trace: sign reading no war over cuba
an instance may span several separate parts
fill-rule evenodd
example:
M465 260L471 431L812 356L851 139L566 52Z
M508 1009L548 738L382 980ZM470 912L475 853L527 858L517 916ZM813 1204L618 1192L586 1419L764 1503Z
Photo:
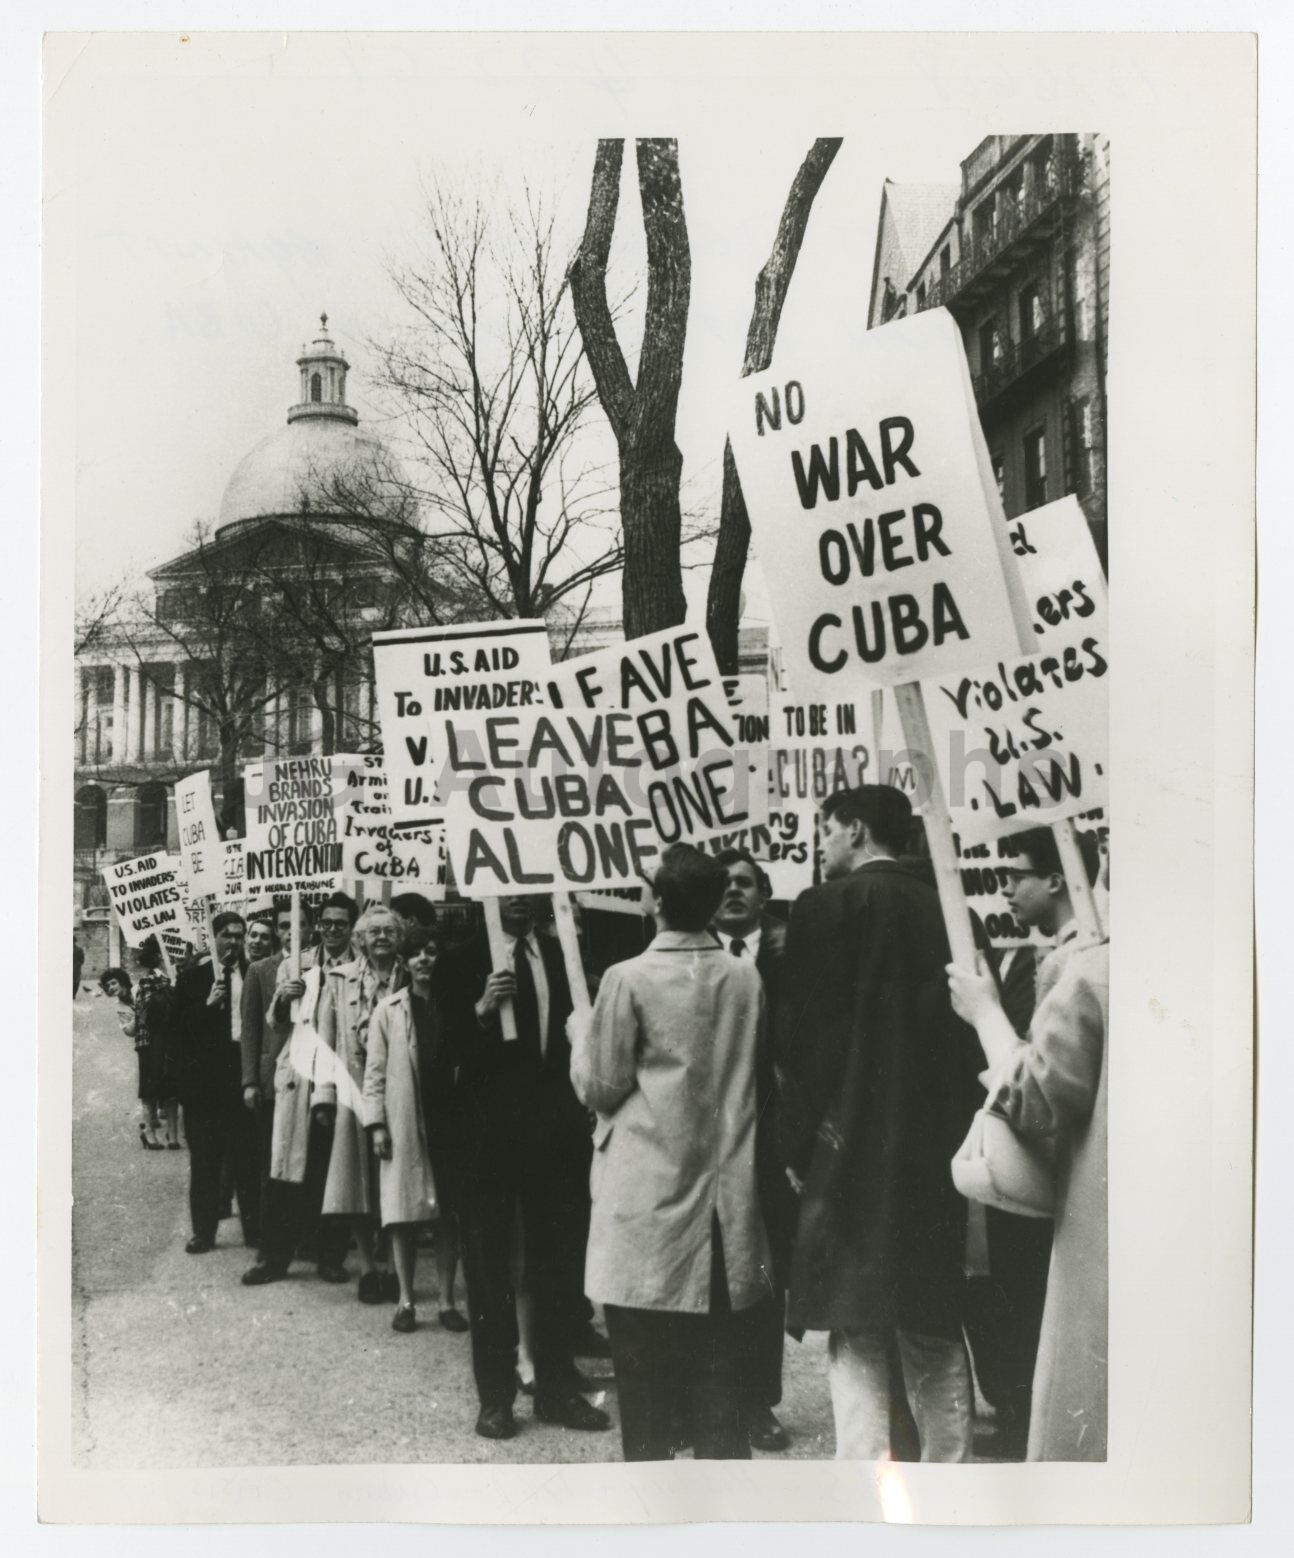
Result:
M442 812L446 798L441 783L447 757L438 735L446 716L509 709L524 709L543 703L542 687L551 665L546 626L542 620L522 619L377 632L372 639L376 692L392 815L397 821L424 823L430 813Z
M787 681L796 699L835 703L860 689L910 682L1019 653L990 513L980 477L974 407L967 402L963 348L957 326L945 310L932 310L799 357L793 340L780 343L775 369L740 380L729 430L759 558L783 645Z
M674 842L692 842L763 819L767 811L766 773L736 741L733 723L720 689L635 709L610 708L503 713L444 722L443 734L452 776L446 822L455 881L464 896L480 898L513 892L569 891L629 885L651 876L662 848Z

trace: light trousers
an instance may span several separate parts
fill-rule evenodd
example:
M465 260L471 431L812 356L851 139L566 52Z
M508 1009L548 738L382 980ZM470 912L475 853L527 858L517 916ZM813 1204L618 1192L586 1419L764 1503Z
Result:
M828 1376L835 1422L837 1459L876 1461L890 1456L890 1367L887 1345L893 1335L902 1369L902 1383L920 1436L922 1462L965 1462L971 1454L972 1384L964 1341L900 1331L839 1330L830 1332Z

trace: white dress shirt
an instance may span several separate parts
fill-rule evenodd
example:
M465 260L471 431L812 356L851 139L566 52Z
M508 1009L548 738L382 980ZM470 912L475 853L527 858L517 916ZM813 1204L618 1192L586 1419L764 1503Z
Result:
M732 943L734 939L741 939L745 947L739 956L749 957L753 960L757 959L762 933L761 926L757 923L749 933L737 938L719 927L715 927L715 932L726 952L732 953Z

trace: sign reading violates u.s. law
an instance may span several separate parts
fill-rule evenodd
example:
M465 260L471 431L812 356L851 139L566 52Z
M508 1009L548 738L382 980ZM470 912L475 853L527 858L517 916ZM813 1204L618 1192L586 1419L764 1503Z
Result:
M944 310L932 310L831 345L799 359L794 341L781 344L775 369L741 379L729 431L755 541L782 641L787 681L797 699L835 702L864 686L894 686L1020 652L977 458L975 412L964 387L964 354L958 327Z
M509 709L525 709L543 703L543 683L551 664L546 625L539 619L511 620L385 631L373 634L374 673L391 814L397 822L421 822L443 810L446 752L438 734L446 717Z

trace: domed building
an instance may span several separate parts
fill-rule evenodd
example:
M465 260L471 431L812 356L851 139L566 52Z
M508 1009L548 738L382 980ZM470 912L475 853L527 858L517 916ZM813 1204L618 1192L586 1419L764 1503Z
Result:
M260 756L365 749L378 738L367 633L399 623L418 604L405 585L420 569L425 601L428 570L421 533L403 517L409 502L398 464L380 440L361 430L358 411L347 402L348 360L330 336L323 313L318 334L296 359L300 389L283 425L258 442L234 468L223 491L216 524L187 551L149 572L154 602L137 620L102 636L77 656L75 847L78 909L87 915L88 941L95 942L93 922L107 916L100 875L103 864L144 850L176 847L168 792L178 776L208 766L227 821L239 822L241 764Z

